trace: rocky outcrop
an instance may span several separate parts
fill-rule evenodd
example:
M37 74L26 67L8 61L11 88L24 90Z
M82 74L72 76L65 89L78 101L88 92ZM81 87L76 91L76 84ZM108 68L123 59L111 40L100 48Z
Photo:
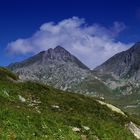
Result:
M97 102L98 102L102 105L106 105L107 107L113 111L123 115L124 116L126 116L126 114L120 109L111 104L103 102L104 101L97 100Z
M131 123L126 124L126 127L130 130L133 135L134 133L134 136L138 139L140 139L140 127L133 123L133 122L129 122Z

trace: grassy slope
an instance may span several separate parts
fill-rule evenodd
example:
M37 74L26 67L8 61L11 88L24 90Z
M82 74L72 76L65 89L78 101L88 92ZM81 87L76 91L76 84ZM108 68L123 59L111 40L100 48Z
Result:
M114 98L114 94L111 89L110 89L104 84L99 80L94 78L96 77L93 75L88 75L88 77L83 80L83 81L76 85L74 85L73 90L73 92L77 91L77 93L81 93L81 90L85 91L85 89L87 89L89 90L85 93L85 92L81 94L85 94L86 94L90 96L95 96L93 97L97 96L98 98L98 96L106 98L111 98L113 96Z
M15 74L11 73L8 69L1 67L0 68L0 80L10 79L13 80L17 80L18 78Z
M126 86L119 87L114 90L112 90L112 94L108 94L108 96L105 96L105 100L110 103L115 105L120 108L124 111L130 114L135 118L137 118L138 121L140 121L140 88L138 87L136 87L129 83L130 84L124 85ZM109 79L112 81L118 82L120 81L116 81L112 76L108 74L104 74L100 73L97 71L93 71L93 73L95 76L98 75L98 77L102 79L102 81L107 81ZM128 91L129 92L130 92L127 88L132 88L131 91L133 93L128 95ZM126 93L127 95L123 95L122 93ZM106 90L103 91L106 93ZM109 91L108 93L110 93Z
M16 83L5 80L1 80L0 83L0 139L6 140L10 140L14 139L21 140L31 139L36 140L45 140L43 139L52 140L76 140L80 139L82 134L87 135L89 139L93 139L93 136L96 135L102 140L115 140L119 138L119 140L135 140L134 136L124 127L125 123L129 121L126 118L119 114L113 112L105 106L101 105L93 99L82 95L69 93L65 93L47 86L45 86L35 83L28 82L24 83ZM71 127L76 127L81 128L81 132L73 132ZM26 102L21 102L18 96L20 95L26 99ZM87 131L84 130L82 126L87 126L91 129ZM52 105L57 105L61 108L53 108Z
M115 91L119 96L115 98L113 98L110 100L107 101L109 102L116 105L117 106L122 109L126 112L127 112L136 118L140 121L140 88L133 88L132 93L134 94L126 95L121 95L121 91L117 91L117 92Z

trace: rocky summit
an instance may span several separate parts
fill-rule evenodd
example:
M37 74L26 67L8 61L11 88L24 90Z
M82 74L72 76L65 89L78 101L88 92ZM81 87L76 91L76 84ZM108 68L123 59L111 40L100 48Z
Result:
M107 84L112 88L120 87L124 86L129 88L129 91L127 90L128 93L132 92L132 85L133 86L134 86L133 88L136 88L140 86L140 50L140 42L135 43L130 49L127 50L117 54L112 57L101 65L94 69L93 72L94 73L99 77Z
M95 71L97 71L105 74L109 74L115 77L115 76L122 79L123 77L124 79L128 78L134 81L140 81L140 42L137 43L129 49L126 51L124 51L115 55L101 65L96 68L95 67Z
M53 49L51 48L46 51L41 52L38 54L24 61L9 65L8 68L19 75L21 79L26 80L30 80L37 81L49 84L61 89L65 90L71 88L73 84L79 83L81 81L86 77L89 72L90 72L88 67L86 66L79 60L74 56L71 54L66 50L60 46L57 46L57 47Z

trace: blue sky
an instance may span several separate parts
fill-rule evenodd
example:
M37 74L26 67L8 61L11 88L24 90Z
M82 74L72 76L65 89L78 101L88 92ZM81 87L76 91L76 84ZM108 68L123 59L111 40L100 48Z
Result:
M21 60L40 51L49 47L56 47L54 46L48 45L41 47L42 44L35 44L36 40L35 34L37 34L37 42L41 35L42 38L42 30L40 29L44 24L45 30L43 29L43 36L45 32L45 37L51 36L51 38L45 38L48 42L54 38L57 40L51 42L52 45L59 43L60 44L64 44L68 50L74 54L91 68L102 63L103 60L118 52L118 50L124 50L128 48L135 42L140 41L140 0L11 0L2 0L0 3L0 65L4 65ZM77 48L75 44L71 44L72 48L66 44L66 42L62 41L63 37L61 37L61 42L59 37L53 36L54 28L58 28L62 31L58 35L64 33L65 37L68 35L64 32L67 31L65 23L65 31L62 30L62 25L60 28L60 24L64 23L65 20L70 21L70 23L75 23L77 26L71 29L78 31L74 34L77 41L76 43L78 47ZM88 40L91 38L91 42L87 41L82 41L82 45L84 44L86 47L86 42L87 42L88 49L84 48L89 51L86 52L81 45L82 38L78 38L76 34L80 35L83 33L87 37L88 35ZM110 45L105 48L106 53L104 54L104 50L103 46L98 47L101 43L107 41ZM97 61L97 56L93 56L96 50L98 55L105 55L100 59L102 60ZM48 33L48 22L54 22L49 29L51 29L51 33ZM26 43L30 47L30 51L26 49L27 51L23 51L26 47ZM115 48L108 50L111 46L115 46L119 45L118 49ZM17 40L22 39L22 44L17 45ZM90 57L88 58L90 49L93 51ZM35 52L31 47L37 47ZM92 45L90 42L93 43L94 49L91 49ZM72 36L74 33L68 33ZM92 38L93 35L97 38ZM90 27L92 30L88 31ZM45 26L47 23L47 29ZM97 31L93 31L94 28ZM67 41L73 41L72 39ZM100 40L100 43L96 41ZM123 44L119 44L120 41ZM8 44L10 44L8 48ZM21 49L22 51L18 50Z

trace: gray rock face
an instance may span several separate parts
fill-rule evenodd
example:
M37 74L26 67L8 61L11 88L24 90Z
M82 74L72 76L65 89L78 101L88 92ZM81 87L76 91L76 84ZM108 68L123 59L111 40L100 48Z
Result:
M136 43L136 44L126 51L119 53L115 55L101 65L94 69L93 72L103 83L104 81L104 84L119 94L120 97L126 96L124 100L129 100L130 97L134 97L132 98L136 100L134 101L133 103L131 99L130 101L133 105L134 102L136 102L137 98L140 94L139 90L140 88L140 42ZM124 96L121 96L122 95Z
M21 62L13 63L15 64L11 64L7 67L11 69L11 70L15 70L15 69L27 67L34 64L35 65L45 64L48 63L52 64L55 61L63 63L69 62L73 63L79 67L83 69L89 70L90 69L74 56L72 55L66 50L60 46L57 46L57 47L53 49L51 48L46 51L43 51L36 55L25 60Z
M70 53L60 46L57 46L57 47L53 49L49 49L46 51L41 52L38 54L24 61L9 65L8 68L20 76L21 79L26 80L40 81L46 84L46 83L52 85L56 87L64 90L71 89L72 86L82 81L90 72L89 68L86 66L81 62L74 56L70 54Z
M119 53L112 57L104 63L93 70L96 71L97 71L101 73L110 74L115 77L119 78L120 79L124 78L125 79L130 79L134 81L140 81L140 42L137 43L129 49L126 51Z

